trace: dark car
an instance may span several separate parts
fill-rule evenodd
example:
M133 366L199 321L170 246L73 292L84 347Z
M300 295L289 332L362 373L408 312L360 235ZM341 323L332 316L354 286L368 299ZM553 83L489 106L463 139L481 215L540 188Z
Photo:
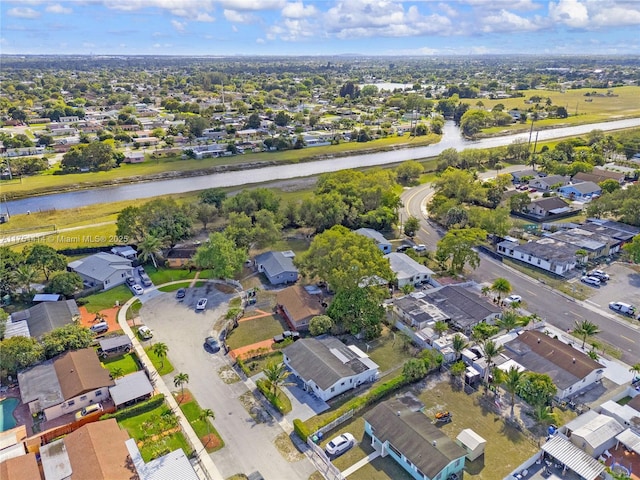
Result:
M204 344L205 349L213 353L217 353L220 349L220 345L218 341L213 337L206 337Z
M398 252L404 252L410 249L411 247L410 245L404 244L399 246L398 246L396 250Z
M280 343L284 341L285 339L284 335L282 334L280 334L273 337L274 344L275 343Z
M127 276L126 279L126 283L130 286L132 286L137 283L136 282L135 278L131 276Z
M186 295L186 289L184 288L179 288L176 292L176 297L177 299L181 299L185 297Z

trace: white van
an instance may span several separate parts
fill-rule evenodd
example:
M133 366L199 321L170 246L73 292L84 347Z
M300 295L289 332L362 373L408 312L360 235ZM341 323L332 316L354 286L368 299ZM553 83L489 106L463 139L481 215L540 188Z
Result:
M634 316L636 311L635 307L629 304L621 302L609 302L609 308L616 312L626 315L630 316Z

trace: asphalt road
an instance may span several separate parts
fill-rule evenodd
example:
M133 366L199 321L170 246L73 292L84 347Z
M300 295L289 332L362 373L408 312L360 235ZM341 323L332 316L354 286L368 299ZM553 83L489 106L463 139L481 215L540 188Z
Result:
M606 304L591 304L570 299L534 279L506 266L486 255L481 255L481 262L479 267L468 276L479 283L491 283L497 278L502 277L510 281L514 291L522 295L526 302L527 310L538 315L552 325L565 330L572 329L577 321L586 319L598 325L602 332L596 337L620 349L622 353L622 361L630 365L640 362L640 322L632 323L609 312ZM415 243L424 243L430 251L436 251L438 241L444 232L427 220L426 203L434 191L429 183L405 190L401 196L403 204L401 215L405 221L411 214L420 220L421 228L414 239ZM524 168L523 166L512 166L499 172L506 173ZM481 178L495 177L495 172L485 172ZM625 290L625 298L633 294ZM640 291L635 297L640 296Z
M267 479L297 480L306 479L316 470L307 459L291 463L287 462L274 446L274 438L283 431L277 422L256 423L246 411L239 399L248 389L242 381L231 384L224 383L218 373L220 368L229 364L222 351L214 354L206 352L203 347L205 337L211 335L213 322L227 312L227 304L233 295L224 294L210 286L188 289L186 298L179 302L172 292L159 295L145 303L140 312L141 319L155 332L152 342L163 342L169 347L168 356L175 368L174 372L162 378L171 388L175 374L183 372L189 374L189 383L184 386L191 391L202 408L211 408L215 414L214 424L224 441L225 447L210 455L224 478L240 473L249 474L257 470ZM200 297L209 298L205 312L195 312L195 305Z

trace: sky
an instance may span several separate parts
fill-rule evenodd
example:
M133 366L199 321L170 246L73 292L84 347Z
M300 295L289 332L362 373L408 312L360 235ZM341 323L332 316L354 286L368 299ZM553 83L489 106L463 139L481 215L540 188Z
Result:
M575 54L596 54L605 55L640 54L640 0L259 0L1 0L0 5L0 52L8 54L181 55L337 55L342 54L387 55Z

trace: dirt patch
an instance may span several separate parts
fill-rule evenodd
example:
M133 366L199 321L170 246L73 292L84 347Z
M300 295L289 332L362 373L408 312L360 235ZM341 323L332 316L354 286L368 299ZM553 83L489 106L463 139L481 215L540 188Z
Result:
M176 400L179 405L190 402L194 399L189 391L186 391L183 393L174 394Z
M253 419L257 423L265 423L271 420L270 414L262 407L260 403L255 397L252 392L248 391L239 397L241 403L245 409Z
M294 462L305 459L305 455L301 454L291 440L290 436L285 432L283 432L275 438L275 445L278 450L283 457L289 462Z
M202 443L206 448L208 452L216 450L222 446L221 439L216 435L211 433L200 438Z
M225 294L232 294L236 292L235 288L228 285L216 283L215 285L215 289Z
M218 374L225 384L232 384L238 382L240 378L230 365L225 365L218 370Z

